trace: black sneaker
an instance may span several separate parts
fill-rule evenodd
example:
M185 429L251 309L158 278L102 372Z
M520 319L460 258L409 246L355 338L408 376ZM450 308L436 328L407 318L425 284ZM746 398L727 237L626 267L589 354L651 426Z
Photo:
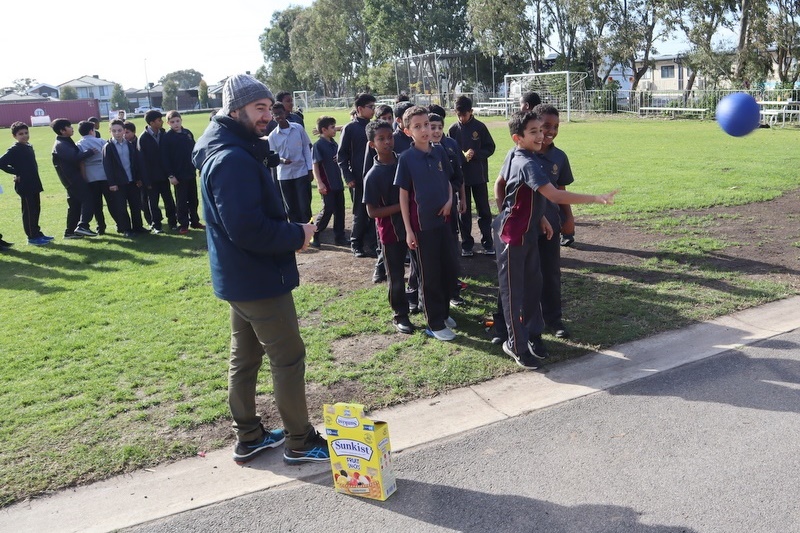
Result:
M315 232L312 237L309 243L309 246L313 247L318 249L322 247L320 242L318 233Z
M507 340L507 332L501 332L493 325L486 329L487 333L491 339L491 343L495 345L499 345L503 343Z
M571 246L574 242L574 235L561 235L560 240L560 246L564 247L568 247Z
M459 295L456 295L450 299L450 307L461 307L465 305L466 303L464 299Z
M410 334L414 332L414 327L407 316L398 317L393 320L393 324L396 330L401 333L406 334Z
M382 265L375 268L372 278L372 283L380 283L386 281L387 278L385 267Z
M533 358L526 353L522 355L518 355L514 353L514 352L508 344L508 340L502 343L502 350L508 355L521 367L525 369L532 370L538 370L540 367L539 363Z
M359 258L363 258L367 257L367 256L363 249L359 247L353 247L352 250L354 257Z
M559 320L550 325L549 328L553 333L556 338L566 339L570 338L570 333L566 328L562 321Z
M284 450L284 454L283 458L285 463L291 465L297 465L306 462L327 462L330 458L327 440L322 437L316 430L312 430L307 436L303 445L295 449L291 449L287 446Z
M76 228L74 232L75 234L87 237L94 237L98 235L99 234L95 232L88 228L87 228L80 227Z
M542 339L541 335L538 335L529 341L527 345L530 353L534 358L541 360L545 359L550 356L547 351L546 347Z
M13 246L14 243L8 242L4 240L0 237L0 247L4 248L8 248Z
M461 252L461 257L472 257L475 255L474 254L473 250L469 249L462 249Z
M69 240L78 239L82 239L83 237L84 236L74 233L65 233L64 235L64 239L71 239Z
M483 253L484 255L491 256L495 256L496 254L496 252L494 248L492 247L490 248L484 248Z
M234 449L233 458L237 464L243 464L253 459L261 452L269 448L274 448L285 442L285 431L282 429L276 429L271 431L267 431L261 425L262 435L260 438L251 441L241 442L237 442Z

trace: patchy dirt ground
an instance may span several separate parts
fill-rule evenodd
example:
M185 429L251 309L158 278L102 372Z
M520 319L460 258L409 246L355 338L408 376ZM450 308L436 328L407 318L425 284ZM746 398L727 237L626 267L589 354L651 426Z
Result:
M771 201L734 207L722 207L693 211L675 211L673 217L719 215L725 217L715 219L709 225L696 228L710 238L738 244L704 256L703 262L727 271L737 271L754 278L780 281L800 292L800 188ZM674 237L644 231L628 224L584 218L577 220L576 241L571 248L562 248L562 265L565 270L576 269L587 264L634 266L648 259L671 255L657 250L656 243ZM348 248L332 245L332 235L325 234L322 249L308 251L297 256L303 283L324 283L337 286L364 287L372 286L373 259L355 259ZM373 335L359 340L343 339L336 342L332 348L335 359L342 364L361 361L376 350L384 349L394 341L390 336ZM344 397L358 397L368 404L371 395L358 382L341 382L329 388L310 383L308 390L308 405L310 413L320 413L322 404ZM233 439L228 420L195 431L190 437L202 448L210 443ZM489 258L476 254L473 258L461 260L464 276L473 277L497 275L495 263ZM274 421L277 412L271 397L259 397L258 411Z

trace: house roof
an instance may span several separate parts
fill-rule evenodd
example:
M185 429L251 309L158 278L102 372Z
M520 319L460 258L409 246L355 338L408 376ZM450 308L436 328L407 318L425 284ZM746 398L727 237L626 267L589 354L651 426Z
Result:
M35 101L48 101L48 98L37 95L22 95L15 93L10 93L0 97L0 102L12 102Z
M33 86L28 89L27 90L28 93L35 91L42 88L49 88L53 89L58 90L57 86L45 83L40 83L34 86Z
M66 82L58 85L58 88L61 88L67 85L69 85L76 88L81 87L86 87L103 86L114 85L114 82L102 79L98 77L85 75L80 77Z

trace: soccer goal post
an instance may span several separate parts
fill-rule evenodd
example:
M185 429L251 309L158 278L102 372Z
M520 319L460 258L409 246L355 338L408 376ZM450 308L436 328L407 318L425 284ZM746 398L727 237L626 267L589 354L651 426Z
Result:
M542 102L553 105L561 112L565 112L567 121L571 119L571 114L576 111L584 111L585 82L589 73L583 72L558 71L560 72L549 72L505 75L505 84L509 100L518 101L523 94L530 91L538 93Z
M308 91L293 91L293 99L295 103L295 107L299 107L303 110L307 110L309 106L308 97Z

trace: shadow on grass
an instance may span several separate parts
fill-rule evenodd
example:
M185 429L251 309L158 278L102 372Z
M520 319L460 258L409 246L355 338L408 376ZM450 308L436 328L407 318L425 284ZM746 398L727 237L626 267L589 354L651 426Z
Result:
M2 253L8 260L3 263L3 280L0 286L7 289L36 292L40 294L50 294L66 291L70 288L51 283L57 280L69 282L86 281L94 274L116 272L128 269L130 263L139 266L150 266L158 263L154 256L171 255L181 257L188 257L207 253L205 235L200 231L188 237L173 235L152 236L145 235L132 239L117 235L109 235L85 240L86 244L59 240L45 248L15 247ZM131 269L131 277L135 278L139 272Z

